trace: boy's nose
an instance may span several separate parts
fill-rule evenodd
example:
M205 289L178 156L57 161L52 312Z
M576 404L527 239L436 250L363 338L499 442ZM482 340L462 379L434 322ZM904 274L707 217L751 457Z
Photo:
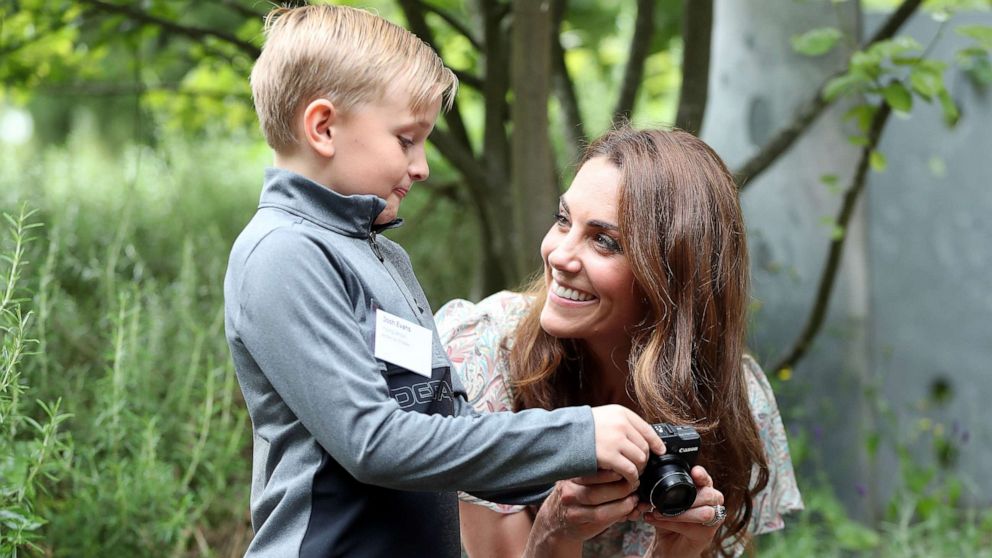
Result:
M410 176L413 181L425 181L429 176L429 167L425 154L420 154L414 158L409 167L408 171Z

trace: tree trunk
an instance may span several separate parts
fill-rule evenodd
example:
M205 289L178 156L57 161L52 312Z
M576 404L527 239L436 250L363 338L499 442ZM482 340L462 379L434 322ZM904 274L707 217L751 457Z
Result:
M538 247L548 227L557 204L558 191L552 150L549 136L548 97L550 89L552 27L550 1L513 0L514 15L512 35L511 81L514 93L512 112L513 138L511 144L511 182L513 191L516 256L515 280L521 280L540 265Z
M682 81L675 126L697 135L701 129L706 108L708 93L712 27L713 19L713 0L683 0L683 46Z

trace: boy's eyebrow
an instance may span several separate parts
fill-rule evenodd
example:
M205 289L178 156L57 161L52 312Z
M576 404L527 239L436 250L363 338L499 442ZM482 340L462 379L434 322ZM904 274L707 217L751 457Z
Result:
M429 119L421 119L419 118L414 120L407 122L401 125L400 128L404 129L408 129L431 130L434 126L434 122Z

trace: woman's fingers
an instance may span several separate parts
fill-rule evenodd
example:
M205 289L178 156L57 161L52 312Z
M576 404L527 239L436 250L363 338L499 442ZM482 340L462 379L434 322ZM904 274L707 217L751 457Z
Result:
M690 475L694 483L697 487L703 487L707 486L711 487L715 486L711 477L704 467L696 465L691 469Z
M563 509L563 516L567 522L574 525L591 524L602 525L604 529L615 522L625 520L625 518L636 510L638 502L636 495L633 495L598 505L565 505Z
M660 519L653 513L648 513L643 518L646 522L657 529L675 533L695 541L710 541L719 525L709 526L705 526L698 523L683 523L667 518Z
M713 520L717 512L715 506L722 506L724 503L724 495L718 490L709 486L704 486L697 489L697 496L691 508L676 516L664 516L657 514L654 516L669 522L691 524L702 524Z
M584 484L572 481L560 481L560 496L563 503L567 505L595 506L623 499L633 494L639 483L631 483L622 479L616 481L593 484Z

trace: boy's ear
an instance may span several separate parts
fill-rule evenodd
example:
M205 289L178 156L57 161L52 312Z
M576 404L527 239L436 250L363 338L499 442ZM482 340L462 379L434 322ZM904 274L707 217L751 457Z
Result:
M331 158L335 153L333 126L338 117L338 113L330 100L323 98L315 100L308 104L303 113L304 139L318 154L326 158Z

